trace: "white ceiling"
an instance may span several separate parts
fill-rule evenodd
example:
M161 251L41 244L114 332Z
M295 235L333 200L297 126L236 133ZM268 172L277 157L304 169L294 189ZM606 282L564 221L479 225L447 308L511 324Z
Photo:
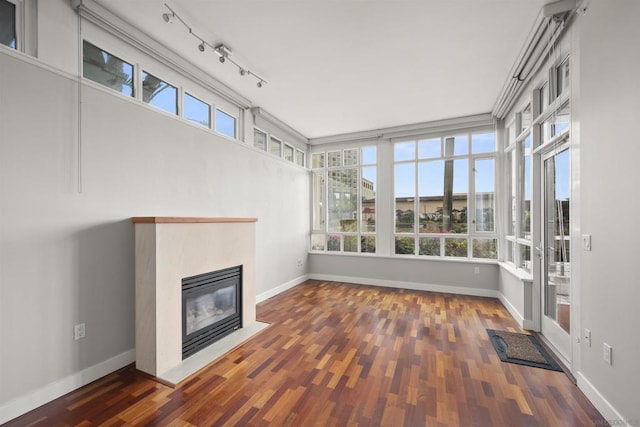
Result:
M490 112L516 58L545 0L185 0L97 0L101 5L175 51L233 89L309 138L389 127ZM179 24L166 24L162 18L165 2L210 44L224 43L233 50L233 59L269 81L262 89L257 88L255 79L240 76L237 69L230 64L221 64L212 52L198 52L196 40Z

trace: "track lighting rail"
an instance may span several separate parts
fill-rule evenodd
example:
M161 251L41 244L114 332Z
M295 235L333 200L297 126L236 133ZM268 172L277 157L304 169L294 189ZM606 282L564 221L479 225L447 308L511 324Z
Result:
M162 14L162 17L165 23L172 24L177 21L187 29L189 34L196 38L199 42L197 47L200 52L204 52L209 50L215 53L218 57L220 63L229 62L238 68L238 71L241 76L250 76L256 79L258 88L262 88L267 82L266 80L247 68L241 65L232 58L231 59L232 49L222 43L214 45L211 44L194 32L193 28L166 3L164 5L169 11Z

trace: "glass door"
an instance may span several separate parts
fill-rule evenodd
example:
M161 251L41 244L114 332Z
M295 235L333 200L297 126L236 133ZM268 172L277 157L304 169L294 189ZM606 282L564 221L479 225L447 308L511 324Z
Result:
M570 363L571 359L571 303L572 299L571 288L570 235L570 148L563 146L542 158L543 176L543 228L542 232L544 252L542 266L543 270L542 295L542 333L566 361Z

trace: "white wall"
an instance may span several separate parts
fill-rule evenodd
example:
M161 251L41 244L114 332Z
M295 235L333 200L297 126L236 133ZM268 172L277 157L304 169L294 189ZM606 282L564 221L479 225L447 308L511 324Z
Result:
M640 368L640 339L636 328L640 323L640 291L638 265L637 213L640 209L638 195L640 147L636 126L640 117L640 51L637 46L640 39L640 2L633 0L594 0L590 4L587 14L580 19L580 92L581 162L582 193L581 216L583 234L592 234L592 252L582 251L581 310L581 325L592 330L592 347L582 347L581 374L583 388L588 381L623 418L630 422L640 423ZM603 341L613 346L613 363L610 367L603 360Z
M498 265L494 263L447 261L396 257L362 256L310 253L309 273L311 278L398 287L413 289L495 297L498 297ZM477 267L478 273L474 273Z
M304 169L158 111L139 102L86 84L82 89L82 141L78 139L77 79L53 71L5 50L0 55L0 343L0 412L14 401L81 372L134 349L134 289L133 216L222 216L257 217L256 290L258 295L305 275L306 264L298 268L297 259L306 259L308 227L308 172ZM85 321L87 338L73 341L73 324ZM76 49L76 43L58 49Z

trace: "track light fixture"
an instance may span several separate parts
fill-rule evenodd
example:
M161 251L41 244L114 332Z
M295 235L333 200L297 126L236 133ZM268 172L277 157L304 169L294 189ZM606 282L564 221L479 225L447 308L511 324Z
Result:
M174 16L172 12L172 14L167 13L163 13L162 16L163 19L165 23L172 24L174 20Z
M261 88L268 82L253 72L239 64L231 58L232 50L227 46L221 43L214 45L207 43L203 38L196 34L193 30L169 5L165 3L165 7L169 10L169 13L163 13L162 18L165 23L172 24L176 20L180 22L188 31L194 37L199 40L198 49L201 52L205 52L209 48L217 55L220 63L230 62L238 68L238 71L241 76L253 76L257 81L257 87Z

